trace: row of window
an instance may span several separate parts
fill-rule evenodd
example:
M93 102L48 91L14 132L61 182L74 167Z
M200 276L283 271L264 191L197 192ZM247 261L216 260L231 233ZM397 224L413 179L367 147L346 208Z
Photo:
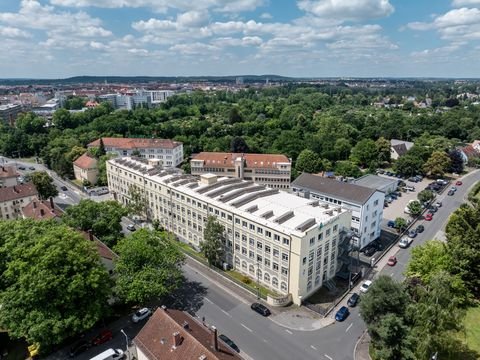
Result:
M257 278L267 285L271 284L274 288L278 288L279 284L278 277L272 276L267 272L263 273L261 269L257 269L257 273L256 274ZM240 266L240 259L237 257L235 257L235 267L242 270L246 272L247 271L255 277L255 266L251 264L249 266L246 261L242 261ZM286 282L282 281L280 285L281 292L287 292L288 288Z

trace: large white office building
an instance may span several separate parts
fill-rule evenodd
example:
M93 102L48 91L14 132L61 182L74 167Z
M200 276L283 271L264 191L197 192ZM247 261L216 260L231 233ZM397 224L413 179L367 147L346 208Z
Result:
M383 216L383 208L385 197L385 193L376 189L340 181L306 173L302 173L292 184L292 189L294 193L303 198L328 202L336 206L340 206L345 208L352 212L351 229L355 235L353 238L353 244L361 249L373 241L379 238L381 230L381 223Z
M154 160L134 159L127 157L107 161L107 170L109 189L120 203L129 204L129 187L135 185L144 191L148 201L148 218L159 220L164 227L175 234L179 240L198 248L203 238L204 227L208 216L214 216L224 227L226 256L225 261L239 271L278 293L285 295L290 294L294 303L298 304L319 289L325 282L334 277L339 267L344 265L339 261L343 251L341 244L348 240L351 218L350 212L339 206L307 199L251 182L236 178L219 177L213 174L197 176L184 174L175 169L162 169Z

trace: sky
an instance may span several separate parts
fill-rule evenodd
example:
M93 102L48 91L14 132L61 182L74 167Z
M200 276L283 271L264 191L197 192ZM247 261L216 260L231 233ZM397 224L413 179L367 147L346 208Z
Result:
M298 77L480 77L480 0L0 0L0 78L60 78L83 75L154 76L186 76L268 74Z

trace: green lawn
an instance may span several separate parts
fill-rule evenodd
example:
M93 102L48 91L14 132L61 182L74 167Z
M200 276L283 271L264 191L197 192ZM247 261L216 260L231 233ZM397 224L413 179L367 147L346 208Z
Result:
M478 307L469 308L464 321L465 327L466 343L470 349L480 353L480 306L476 306Z
M234 270L230 270L225 273L232 278L236 279L247 287L250 288L253 293L256 293L257 289L257 284L256 279L251 278L241 273ZM279 296L275 292L260 285L260 293L264 298L268 295L275 296ZM248 284L243 281L246 278L250 279L250 282Z

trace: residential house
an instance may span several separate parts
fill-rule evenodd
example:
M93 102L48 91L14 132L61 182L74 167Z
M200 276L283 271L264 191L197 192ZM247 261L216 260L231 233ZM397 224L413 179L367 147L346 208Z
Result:
M6 220L15 219L22 217L22 208L38 197L38 192L34 185L30 181L30 183L21 184L7 187L0 188L0 219Z
M169 309L163 307L156 310L133 340L133 344L137 353L136 359L141 360L184 360L188 359L195 360L228 360L243 359L240 355L224 343L218 336L217 328L209 328L184 311Z
M292 189L295 194L306 199L328 202L333 207L339 206L350 211L352 215L350 228L354 233L353 244L362 249L380 236L381 229L380 225L383 217L383 208L385 196L384 192L371 188L307 173L302 173L292 184Z
M183 162L183 143L167 139L128 138L114 138L106 137L102 139L104 146L106 152L118 156L133 156L137 152L141 158L150 159L159 159L163 167L175 167ZM87 145L90 147L100 147L100 138Z
M408 150L409 150L413 147L414 143L406 141L394 139L390 139L391 145L391 159L395 160L402 156L406 154Z
M40 220L59 219L62 215L62 211L57 207L56 207L52 197L48 200L40 200L35 197L31 202L26 204L21 210L23 218L31 218L36 220Z
M87 153L85 153L78 158L78 159L73 162L74 174L76 179L83 182L87 181L91 184L96 184L98 177L99 172L98 171L97 163L97 159L91 156Z
M199 175L211 173L216 175L242 179L267 186L271 188L286 189L290 188L291 170L291 160L284 155L278 154L250 154L234 153L212 152L202 152L193 156L190 162L192 175Z
M17 172L15 167L13 166L2 166L0 169L0 187L10 187L18 184L17 178L19 174Z
M477 151L474 146L479 147L480 147L480 144L475 144L475 141L473 144L458 148L464 164L472 165L476 165L478 162L480 158L480 151Z

